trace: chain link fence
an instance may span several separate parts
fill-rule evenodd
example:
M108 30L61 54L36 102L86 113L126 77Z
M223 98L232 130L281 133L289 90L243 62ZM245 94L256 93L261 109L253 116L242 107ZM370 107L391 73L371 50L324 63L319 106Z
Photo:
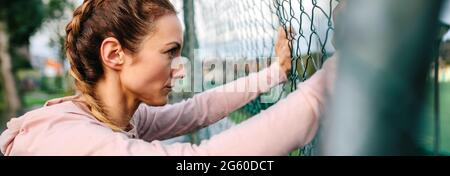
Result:
M295 90L298 83L304 81L313 75L315 71L321 68L322 64L334 51L332 44L333 29L332 12L334 7L339 3L335 0L229 0L225 1L213 0L197 0L195 4L195 18L196 36L199 46L196 53L196 59L202 62L224 62L228 67L232 63L243 62L256 67L260 70L275 59L274 47L276 40L277 29L281 26L287 31L290 27L294 30L290 37L292 53L292 61L293 69L288 77L289 82L258 98L229 116L229 120L235 123L239 123L257 114L271 106L291 92ZM291 155L309 156L314 154L314 142L292 153ZM235 71L234 75L225 75L228 82L249 73L247 69L242 74ZM275 97L275 101L264 101L264 96ZM207 133L207 137L212 135Z

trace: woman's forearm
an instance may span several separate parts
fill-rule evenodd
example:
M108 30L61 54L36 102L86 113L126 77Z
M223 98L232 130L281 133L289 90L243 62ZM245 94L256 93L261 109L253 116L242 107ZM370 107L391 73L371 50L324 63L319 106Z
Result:
M134 117L138 132L140 138L150 141L157 139L161 140L185 134L196 129L209 125L218 121L225 117L230 113L238 109L253 100L261 94L268 91L273 87L283 82L287 79L285 74L280 68L279 64L276 62L269 67L259 72L250 74L249 76L241 78L237 80L196 95L192 98L173 105L169 105L162 107L153 107L141 105Z
M236 126L231 129L213 137L198 147L205 147L209 154L214 155L284 155L296 148L305 145L311 141L315 135L318 128L320 114L324 101L323 90L313 89L320 86L324 83L323 73L318 73L314 78L304 83L299 84L299 89L291 94L289 96L267 110L262 112L256 116L243 123Z

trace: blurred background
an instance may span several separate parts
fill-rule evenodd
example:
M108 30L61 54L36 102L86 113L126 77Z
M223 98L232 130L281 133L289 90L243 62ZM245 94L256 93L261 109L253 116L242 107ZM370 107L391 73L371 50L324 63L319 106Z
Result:
M334 32L333 10L340 1L334 0L211 0L171 0L177 9L184 28L184 36L185 46L182 53L184 57L191 58L191 66L200 65L201 75L217 75L215 76L202 76L202 91L218 86L217 76L229 81L248 74L248 67L256 67L262 69L274 54L273 46L276 40L276 29L280 26L292 26L298 35L291 40L294 66L292 73L289 77L290 82L268 93L280 100L296 88L296 83L306 80L317 70L321 68L323 62L336 51L332 44ZM62 48L65 35L64 28L71 18L74 9L81 4L83 0L0 0L0 131L4 130L9 119L22 115L28 111L41 107L48 100L75 94L70 75L68 73L69 65ZM439 33L436 37L436 53L429 65L429 74L427 75L426 96L423 106L417 140L425 154L450 155L450 34L449 30L450 20L450 7L448 3L444 3L439 25ZM194 133L166 141L167 143L180 142L198 143L255 115L274 104L274 102L266 103L263 95L218 123ZM171 104L190 97L199 92L179 92L171 94ZM291 153L291 155L315 155L314 143ZM227 63L244 62L248 64L243 68L238 68L233 65L233 72L224 72ZM181 80L177 86L188 87L192 85L186 80ZM221 69L213 68L215 64L221 65Z

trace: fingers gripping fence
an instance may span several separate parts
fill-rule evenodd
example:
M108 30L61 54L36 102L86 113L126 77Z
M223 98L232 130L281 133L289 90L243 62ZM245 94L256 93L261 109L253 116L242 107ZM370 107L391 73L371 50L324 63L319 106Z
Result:
M279 20L281 27L282 25L287 33L290 27L297 31L291 32L289 38L291 42L293 59L292 61L293 69L297 72L292 72L289 77L292 82L305 81L312 73L307 71L309 66L313 66L314 71L319 69L332 48L328 45L331 37L330 33L333 29L332 16L333 5L335 1L331 0L300 0L296 2L292 0L275 0L274 5L277 10L276 14ZM296 84L293 84L292 90L296 89Z
M286 32L292 31L289 35L292 57L292 70L288 77L289 83L284 84L280 92L275 93L278 100L295 90L298 83L304 81L320 69L324 60L334 52L331 42L333 30L332 13L333 9L337 4L337 0L229 0L225 1L213 0L196 0L196 20L197 36L199 43L199 57L204 58L212 58L225 61L234 60L243 60L247 63L262 63L275 57L274 47L276 42L277 27L282 26ZM231 120L238 123L257 114L262 110L269 108L275 102L265 103L260 97L229 116ZM293 153L295 155L313 155L313 143Z
M333 8L338 1L332 0L275 0L274 4L279 23L285 30L289 34L288 38L290 42L292 58L292 70L289 76L290 83L290 91L294 91L297 87L296 86L299 81L304 81L313 74L316 70L320 69L324 61L334 50L330 44L332 32L334 30L332 18L333 12ZM314 144L314 140L312 143L296 151L294 155L308 156L313 154ZM293 31L289 33L290 30L294 30Z

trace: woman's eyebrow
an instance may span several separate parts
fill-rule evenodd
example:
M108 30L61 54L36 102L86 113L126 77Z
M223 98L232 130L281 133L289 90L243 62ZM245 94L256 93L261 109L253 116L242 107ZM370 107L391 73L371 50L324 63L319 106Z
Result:
M175 44L177 48L181 48L181 44L178 42L169 42L171 43L167 43L166 45L170 45Z

